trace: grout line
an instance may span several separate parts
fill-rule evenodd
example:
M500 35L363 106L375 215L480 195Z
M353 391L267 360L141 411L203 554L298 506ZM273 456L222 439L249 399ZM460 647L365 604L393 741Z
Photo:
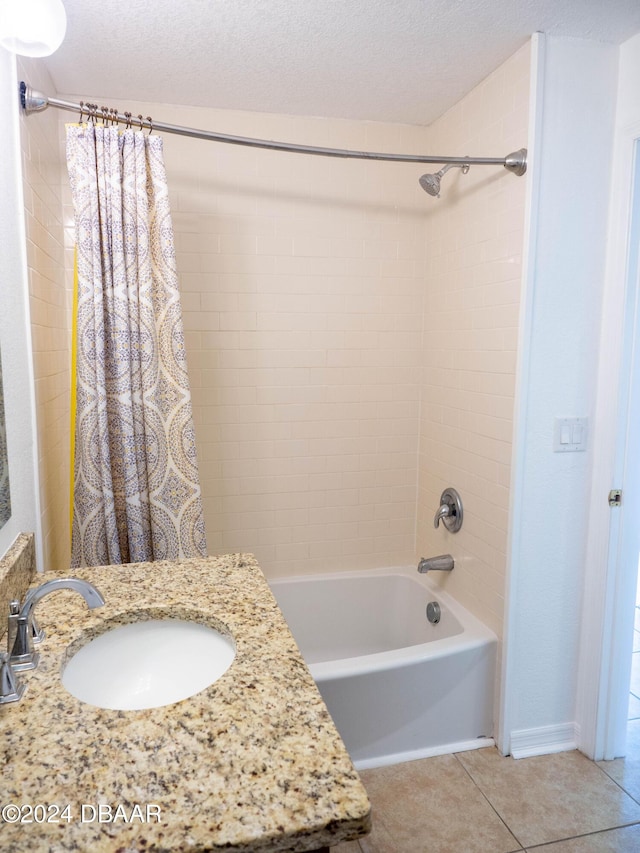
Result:
M535 851L566 841L589 838L633 826L640 825L640 821L636 821L631 823L592 832L567 837L532 846L534 847L525 848L525 853L535 853Z
M459 759L457 754L453 755L463 769L510 833L521 846L523 851L533 850L563 841L571 840L575 838L583 838L603 833L612 831L616 829L622 829L628 826L640 825L640 819L589 833L584 833L579 835L559 838L528 848L522 843L516 834L493 805L488 796ZM617 780L612 778L597 762L593 762L596 767L609 779L613 782L631 799L640 805L640 800L635 797L620 784Z
M601 766L604 762L592 761L593 764L610 780L627 796L639 805L640 805L640 798L634 795L621 784L618 780L613 777ZM640 822L640 820L636 821L632 821L628 824L622 824L618 827L611 827L614 828L618 828L629 825L634 825Z
M520 840L494 806L490 799L473 777L466 767L460 760L457 753L452 754L459 764L494 812L510 834L515 840L519 846L520 850L518 851L510 851L510 853L518 853L525 850L525 845Z
M628 790L616 779L607 773L605 769L601 767L599 762L595 762L596 764L609 779L616 784L621 791L640 806L640 797L633 794ZM640 823L640 821L636 821L632 823ZM622 824L623 827L628 824Z

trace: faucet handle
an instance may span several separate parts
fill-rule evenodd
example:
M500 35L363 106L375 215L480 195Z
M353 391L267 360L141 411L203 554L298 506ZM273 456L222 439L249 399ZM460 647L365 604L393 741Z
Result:
M9 612L7 632L7 651L9 655L11 655L15 641L17 632L17 622L20 610L20 603L18 599L10 601L9 606Z
M6 704L16 702L20 700L25 692L26 686L17 676L9 662L9 657L5 652L0 652L0 704Z
M441 504L437 510L434 516L434 527L436 530L439 526L441 520L448 518L452 514L450 506L447 504Z
M440 499L440 505L434 516L434 527L437 529L441 520L448 531L452 533L458 532L462 526L463 516L463 508L461 499L459 493L453 488L449 487L442 492Z
M20 610L20 604L19 600L15 599L9 603L9 615L7 635L7 650L10 655L12 654L17 632L17 627ZM40 643L46 636L45 631L39 627L34 615L32 613L30 627L31 639L32 643Z
M37 667L39 660L39 653L34 651L32 629L28 615L20 615L19 608L16 613L15 602L11 602L8 629L8 646L9 662L15 671L31 670Z

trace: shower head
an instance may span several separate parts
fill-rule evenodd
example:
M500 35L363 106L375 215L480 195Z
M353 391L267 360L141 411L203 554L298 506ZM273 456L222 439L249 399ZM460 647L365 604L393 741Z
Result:
M435 174L424 174L419 178L419 182L423 189L430 195L435 197L439 197L442 172L439 172Z
M452 168L458 167L462 169L463 174L467 173L469 169L469 164L447 164L437 172L433 174L426 173L419 178L419 182L422 188L430 195L434 197L440 197L440 189L441 179L446 172Z

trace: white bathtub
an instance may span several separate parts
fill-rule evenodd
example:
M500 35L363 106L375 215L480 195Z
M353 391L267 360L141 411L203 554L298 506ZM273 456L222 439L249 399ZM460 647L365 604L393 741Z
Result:
M269 580L272 590L357 768L362 769L445 753L493 745L493 695L497 638L490 630L448 595L440 591L413 567ZM441 609L441 621L434 625L426 619L426 605L437 600Z

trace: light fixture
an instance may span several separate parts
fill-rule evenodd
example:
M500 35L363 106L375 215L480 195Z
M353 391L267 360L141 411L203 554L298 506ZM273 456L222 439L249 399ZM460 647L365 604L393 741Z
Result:
M47 56L55 52L62 42L66 31L66 13L61 0L1 0L0 5L0 45L13 53L33 57Z

